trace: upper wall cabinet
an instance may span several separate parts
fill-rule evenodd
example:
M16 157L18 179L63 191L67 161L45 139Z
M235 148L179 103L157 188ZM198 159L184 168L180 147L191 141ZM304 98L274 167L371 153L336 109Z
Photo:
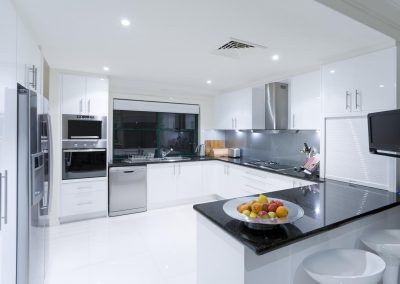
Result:
M215 125L215 129L264 129L265 125L265 104L264 87L258 88L247 88L222 94L216 97L214 103Z
M317 130L321 128L321 113L322 109L321 102L321 72L319 71L308 73L293 77L290 80L289 86L290 98L289 108L290 112L289 119L290 122L289 127L290 129L311 130Z
M33 90L41 94L42 69L42 56L38 46L34 41L30 35L24 24L18 16L17 19L17 82L26 88Z
M62 74L61 77L62 103L62 113L65 114L99 115L108 115L108 80L103 78L95 77L91 77L69 74Z
M364 115L372 112L392 109L396 108L396 48L390 48L351 59L330 64L323 66L322 73L322 85L324 100L324 113L326 117L334 117L358 115Z

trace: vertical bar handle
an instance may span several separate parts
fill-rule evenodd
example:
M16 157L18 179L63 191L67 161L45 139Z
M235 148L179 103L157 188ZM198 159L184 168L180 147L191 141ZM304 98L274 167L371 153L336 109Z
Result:
M90 110L91 102L89 98L88 103L88 114L90 114Z
M83 110L82 112L83 105L83 101L84 100L80 99L80 114L82 114Z
M293 112L292 117L292 129L295 129L295 115Z
M361 110L361 105L359 103L359 99L358 99L360 95L359 89L358 91L356 88L355 92L355 96L356 108L357 110Z
M234 129L234 118L232 116L232 129Z
M349 110L350 108L349 102L350 92L348 91L346 91L346 110Z

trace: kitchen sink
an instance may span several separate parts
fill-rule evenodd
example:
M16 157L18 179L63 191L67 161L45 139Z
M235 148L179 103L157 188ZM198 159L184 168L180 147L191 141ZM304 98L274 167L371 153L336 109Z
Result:
M192 159L189 157L176 156L174 157L170 157L160 158L160 161L174 162L179 161L187 161Z

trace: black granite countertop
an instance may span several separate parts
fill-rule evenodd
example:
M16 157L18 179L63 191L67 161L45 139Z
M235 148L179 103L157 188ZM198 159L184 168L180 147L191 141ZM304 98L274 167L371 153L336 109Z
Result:
M290 201L299 205L304 209L305 213L304 217L291 224L283 225L279 225L272 229L264 231L259 231L251 229L245 226L243 222L234 219L228 216L223 210L223 205L226 200L194 205L195 210L247 247L259 255L266 253L335 228L365 216L377 213L396 206L400 205L400 196L395 193L368 187L354 185L330 180L326 180L324 183L298 188L289 189L265 194L270 198L278 198Z
M241 166L273 173L291 177L293 177L305 180L317 182L324 182L324 180L318 176L314 175L307 175L306 173L302 172L295 171L293 165L293 169L290 169L278 171L266 169L257 168L253 166L245 164L249 161L254 159L246 158L233 158L223 157L219 158L205 157L193 157L187 160L176 161L170 162L172 161L150 161L130 163L123 162L117 161L112 161L109 163L109 167L117 167L136 166L140 166L149 164L172 163L178 163L204 161L220 161L229 163Z

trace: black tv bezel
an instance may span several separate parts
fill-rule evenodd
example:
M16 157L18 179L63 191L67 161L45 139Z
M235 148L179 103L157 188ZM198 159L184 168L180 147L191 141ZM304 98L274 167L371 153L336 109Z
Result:
M372 130L371 119L378 116L384 116L390 114L396 114L400 117L400 109L396 109L394 110L386 111L371 113L369 113L367 117L368 123L368 131L369 147L369 151L374 154L389 156L394 157L400 157L400 144L399 146L387 145L377 144L372 142ZM392 153L387 153L381 152L379 151L383 151L394 152Z

